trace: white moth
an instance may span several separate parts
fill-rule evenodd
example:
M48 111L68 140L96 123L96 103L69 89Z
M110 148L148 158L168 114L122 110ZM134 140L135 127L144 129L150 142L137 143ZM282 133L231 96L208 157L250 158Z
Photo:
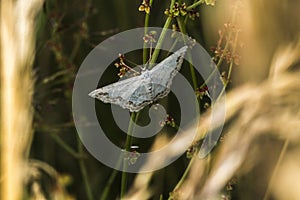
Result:
M180 69L183 61L183 58L186 52L188 47L184 46L173 54L165 59L150 70L146 69L142 71L140 75L122 80L95 90L90 93L89 92L89 96L100 100L105 103L109 103L118 105L125 109L129 109L131 113L132 112L138 112L146 106L168 95L174 77Z

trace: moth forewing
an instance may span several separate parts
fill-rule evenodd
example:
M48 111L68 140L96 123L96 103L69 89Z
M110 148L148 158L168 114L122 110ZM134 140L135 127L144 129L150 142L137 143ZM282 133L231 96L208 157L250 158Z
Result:
M187 50L187 46L185 46L180 49L170 56L165 59L154 67L151 71L151 75L152 83L153 84L155 88L154 92L155 92L156 99L162 98L168 94L169 93L172 82L173 79L180 69L183 62L184 56Z

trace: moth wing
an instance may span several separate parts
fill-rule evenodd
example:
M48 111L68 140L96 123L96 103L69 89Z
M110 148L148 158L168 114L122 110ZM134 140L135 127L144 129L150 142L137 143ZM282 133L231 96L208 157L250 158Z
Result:
M135 76L137 77L134 77L123 80L116 82L95 90L88 94L92 97L100 100L104 102L105 103L110 103L119 105L124 108L126 108L126 104L127 104L129 100L131 95L135 92L142 82L140 76Z
M128 110L129 108L131 112L137 112L154 101L153 100L152 94L149 87L151 87L151 84L149 79L147 79L142 82L132 94L128 102Z
M151 74L151 81L153 85L153 89L154 97L153 101L157 100L157 99L165 97L170 91L170 88L172 84L172 81L174 77L178 72L181 68L182 62L183 64L183 59L188 47L184 46L173 54L165 59L154 67L150 72Z

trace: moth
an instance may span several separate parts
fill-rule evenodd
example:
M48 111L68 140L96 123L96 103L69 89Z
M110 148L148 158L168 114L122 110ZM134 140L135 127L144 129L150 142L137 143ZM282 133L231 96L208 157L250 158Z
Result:
M100 100L105 103L109 103L118 105L125 109L129 109L131 113L132 112L138 112L146 106L168 95L169 94L173 79L180 69L183 62L183 59L188 47L184 46L155 66L151 70L146 69L142 70L140 75L132 77L116 82L95 90L90 93L89 92L89 96Z

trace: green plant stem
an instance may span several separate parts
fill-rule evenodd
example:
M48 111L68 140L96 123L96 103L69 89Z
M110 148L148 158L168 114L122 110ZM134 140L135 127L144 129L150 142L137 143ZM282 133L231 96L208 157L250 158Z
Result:
M125 151L128 152L130 149L131 144L132 140L132 134L134 130L135 123L137 122L139 116L139 112L137 113L133 112L131 116L131 119L129 123L126 139L125 147ZM124 198L126 192L127 186L127 165L128 165L126 157L124 159L124 157L122 158L123 162L123 168L121 182L121 194L120 196L121 200Z
M85 156L83 155L82 155L77 152L69 145L59 136L59 132L57 128L52 128L45 126L43 126L39 128L41 129L37 129L36 127L36 130L38 130L49 133L52 138L57 144L59 146L65 150L71 155L75 158L82 158Z
M161 46L162 46L162 41L164 40L166 33L166 29L168 29L170 25L173 18L171 17L173 16L168 16L165 23L163 27L163 29L158 40L156 47L151 58L150 63L155 63L159 54ZM175 3L175 0L171 0L170 9L172 9Z
M126 168L127 162L125 164L124 154L121 154L116 166L109 178L109 179L106 185L100 198L100 200L106 200L112 185L119 171L115 169L118 169L119 169L122 163L123 163L123 168L121 184L121 199L123 198L126 192L127 178ZM129 151L130 149L132 138L132 134L134 130L134 123L136 123L138 119L139 115L139 113L132 113L131 119L129 123L129 127L127 133L125 148L126 151Z
M82 158L83 156L83 154L78 153L70 146L61 139L57 134L58 133L51 133L50 135L58 145L62 147L64 149L75 158Z
M164 40L166 33L166 29L169 28L170 25L172 20L172 17L168 17L164 25L163 29L161 33L155 49L151 58L150 63L155 63L159 54L161 46L162 46L162 41Z
M119 171L116 169L119 169L122 163L123 160L122 153L118 161L115 169L113 169L113 171L110 176L108 181L107 182L100 198L100 200L107 200L107 196L108 196L112 185Z
M176 1L175 0L171 0L170 7L170 11L172 9Z
M144 35L148 34L148 30L149 22L150 13L146 13L145 17L144 28ZM146 47L146 43L144 41L143 50L143 63L146 63L147 61L147 56L148 52ZM153 1L153 0L150 0L149 5L151 8Z
M187 11L189 11L198 6L204 2L204 0L200 0L198 1L195 3L194 3L186 8Z
M88 200L92 200L94 199L93 196L90 183L88 177L86 168L83 158L79 158L79 164L80 170L82 175L85 188L87 197ZM83 148L80 140L78 139L80 138L77 138L78 148L79 154L82 155L83 153Z
M126 151L129 151L132 139L132 135L134 127L134 122L138 121L139 113L132 113L131 120L130 120L127 134L125 148ZM123 168L121 184L121 199L123 198L126 192L127 180L127 175L126 170L127 164L125 159L124 158L120 160L122 161L123 159ZM145 17L144 28L144 35L148 34L148 29L149 23L150 13L146 13ZM148 52L146 47L146 43L144 41L143 50L143 63L146 63L147 61L147 56ZM111 178L112 180L113 181L117 173L118 172L114 171ZM153 0L150 0L149 5L152 6Z
M196 90L198 85L195 71L193 65L190 63L189 62L190 72L192 77L192 81L194 90ZM184 25L179 17L176 18L176 19L179 26L179 28L181 32L182 33L186 35L186 30L185 25ZM187 54L189 60L192 60L191 55L189 52L188 55ZM187 43L187 41L183 41L186 43Z
M178 44L179 38L177 37L171 47L169 52L168 52L166 57L167 57L171 54L172 50L174 50L176 46L177 42Z
M159 198L159 200L163 200L163 195L161 194Z
M184 19L184 24L186 24L189 17L189 15L187 14ZM196 0L194 0L193 3L194 4L198 1Z
M226 52L229 46L229 42L232 36L232 32L230 32L224 48L224 50L218 61L216 68L213 71L209 76L206 81L200 87L200 88L204 87L207 82L212 78L214 74L220 67L224 59L225 55ZM194 161L196 158L195 154L189 163L183 175L175 187L173 191L174 192L180 188L190 170L191 167ZM233 61L231 61L228 72L227 80L228 80L230 79L232 71L233 63ZM182 27L184 27L180 20L177 20L178 24L181 31L182 32L186 30ZM219 99L222 94L225 90L228 84L228 81L224 84L224 86L220 94L217 99ZM233 52L235 52L237 43L238 34L237 32L235 39L233 50ZM210 159L208 158L207 170L208 168L209 170L210 163ZM200 4L201 1L200 1L192 5ZM235 18L233 16L232 20L233 22ZM169 199L171 198L170 196Z
M143 64L147 62L147 59L148 51L146 47L147 47L146 43L144 40L143 49ZM149 14L146 14L145 21L144 34L145 36L148 32L148 26Z
M173 190L173 192L174 192L180 188L187 176L193 163L194 163L194 161L196 158L196 156L193 156L190 161L184 173L181 178L178 182L177 184ZM169 196L169 200L171 200L170 198Z
M184 173L179 181L173 190L173 192L175 192L181 187L189 172L193 163L196 158L196 156L193 156L184 172ZM193 87L195 91L198 85L195 71L192 64L190 63L189 63L191 75L192 77ZM180 18L176 17L179 28L181 32L181 33L186 34L185 24L181 22ZM198 100L196 100L196 105L197 113L200 114L200 110L198 106ZM190 54L186 55L188 56L189 60L192 60ZM171 200L172 197L170 195L168 199ZM184 41L185 43L188 41Z

